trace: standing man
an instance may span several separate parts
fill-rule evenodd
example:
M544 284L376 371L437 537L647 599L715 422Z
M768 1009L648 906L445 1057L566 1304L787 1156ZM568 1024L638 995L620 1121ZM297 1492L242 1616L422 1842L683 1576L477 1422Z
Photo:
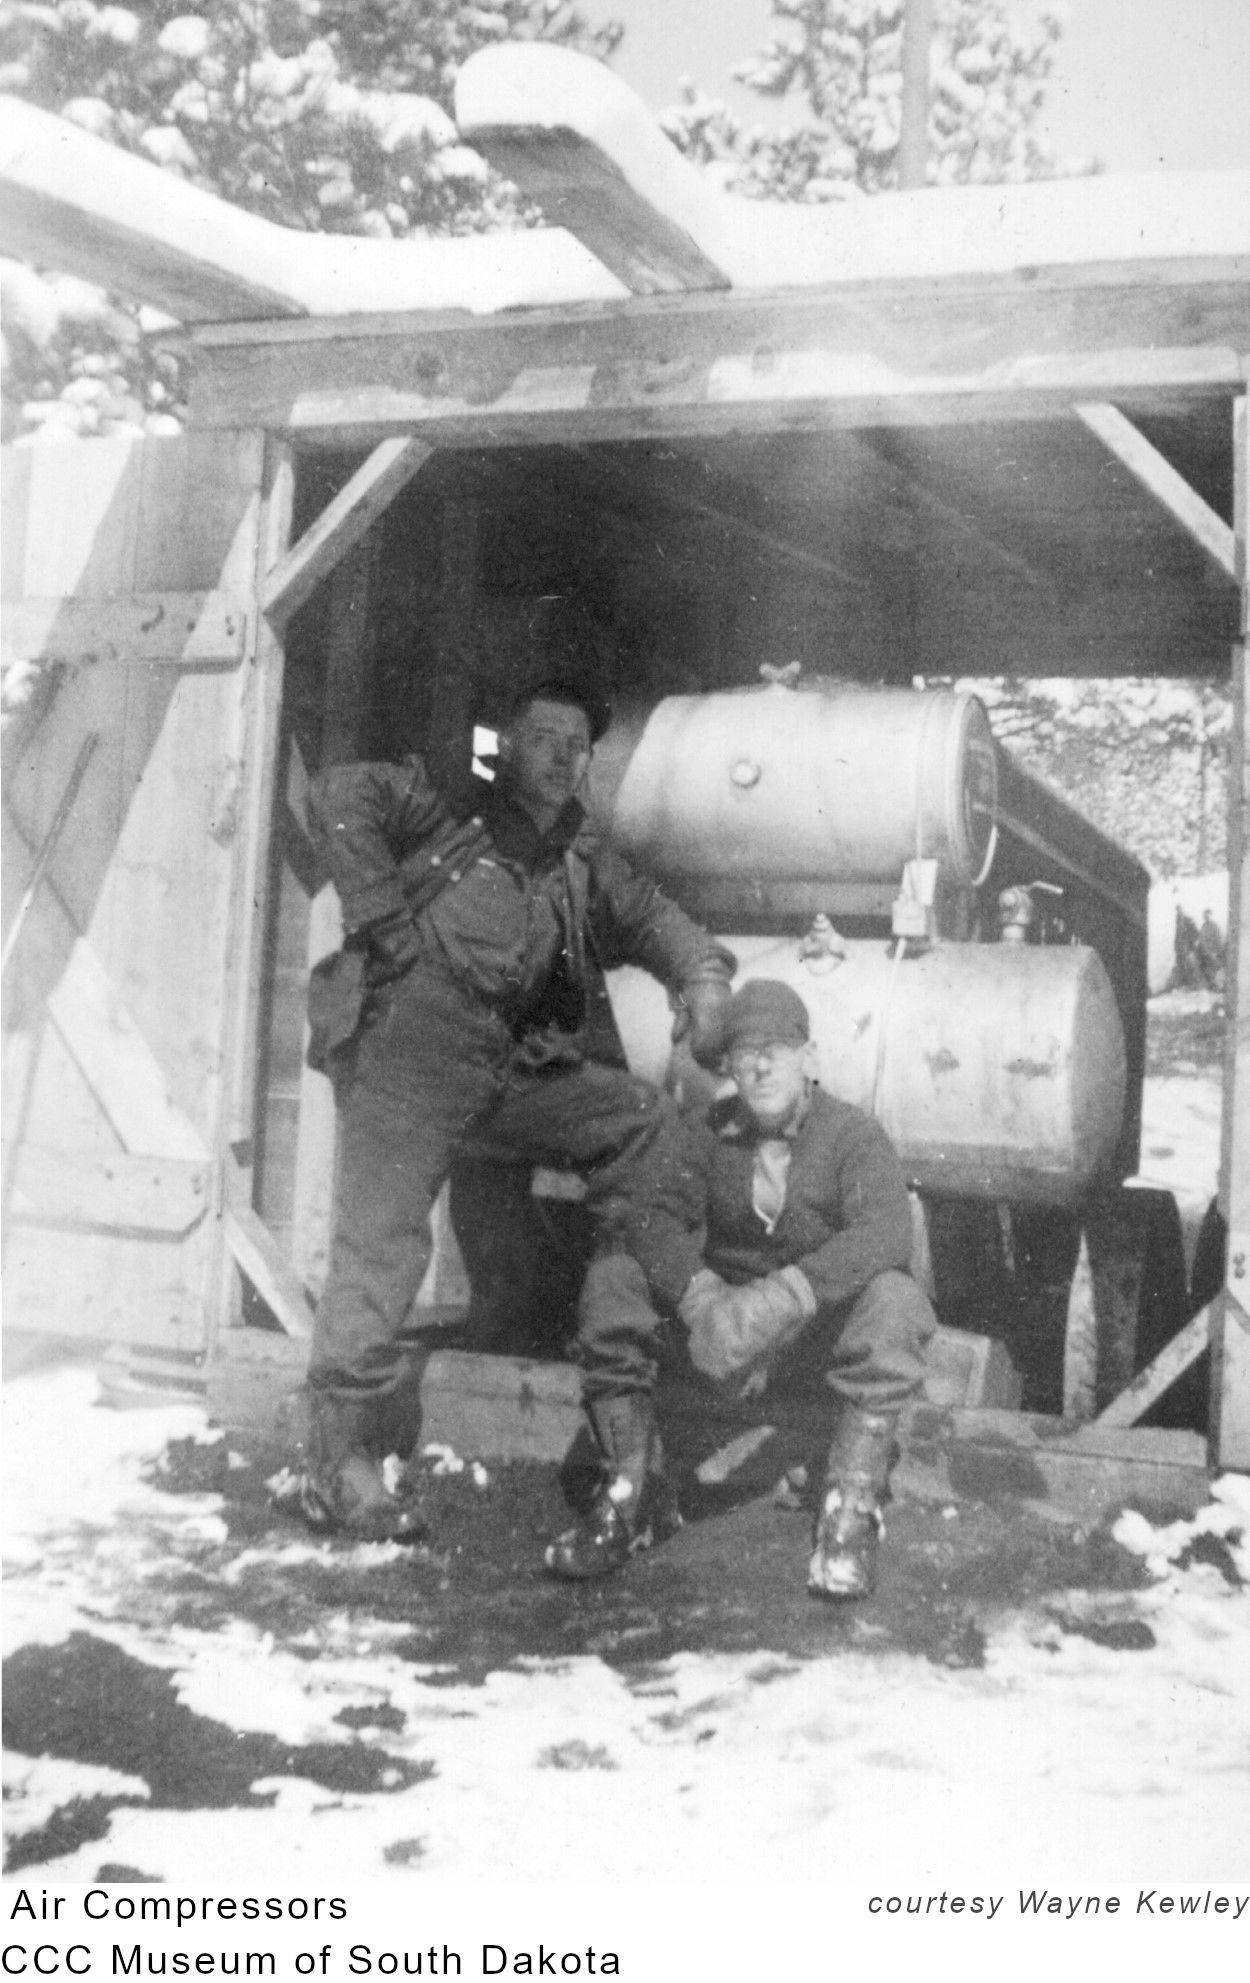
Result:
M421 761L331 767L314 783L310 814L343 906L346 946L316 975L310 1006L313 1060L335 1074L340 1109L340 1167L329 1278L318 1309L308 1378L311 1426L303 1508L313 1523L376 1539L421 1533L418 1513L388 1489L381 1467L386 1402L401 1376L400 1335L431 1254L428 1217L460 1138L485 1135L501 1154L582 1172L591 1210L601 1224L640 1211L677 1134L670 1107L648 1083L585 1057L587 1017L607 967L627 961L643 966L669 986L696 1057L716 1060L734 960L591 830L580 802L594 742L607 722L605 705L574 682L552 679L522 694L500 739L496 782L478 787L477 810L453 808L435 789Z
M546 1566L558 1577L579 1579L612 1572L647 1538L650 1501L660 1501L653 1404L662 1316L678 1318L696 1371L738 1395L758 1396L775 1386L824 1388L836 1415L816 1515L808 1588L821 1598L858 1598L875 1589L877 1554L900 1409L921 1389L924 1347L937 1324L930 1303L908 1272L913 1230L904 1176L893 1146L875 1118L818 1090L807 1008L796 992L778 980L756 980L732 995L724 1025L727 1064L738 1091L689 1122L682 1161L659 1210L643 1211L631 1255L609 1254L593 1261L583 1294L580 1345L589 1412L633 1427L619 1439L631 1462L606 1480L587 1518L550 1545Z

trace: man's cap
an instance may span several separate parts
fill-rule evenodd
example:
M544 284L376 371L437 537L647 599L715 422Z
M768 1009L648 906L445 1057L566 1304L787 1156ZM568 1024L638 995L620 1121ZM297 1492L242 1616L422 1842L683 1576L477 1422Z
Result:
M750 980L733 994L728 1004L724 1024L724 1040L727 1053L746 1045L778 1042L799 1045L810 1040L810 1019L807 1007L799 994L783 981L772 979Z
M516 721L537 699L568 704L581 708L587 718L592 743L597 742L607 729L611 718L610 704L594 684L572 676L552 675L524 688L514 697L509 720Z

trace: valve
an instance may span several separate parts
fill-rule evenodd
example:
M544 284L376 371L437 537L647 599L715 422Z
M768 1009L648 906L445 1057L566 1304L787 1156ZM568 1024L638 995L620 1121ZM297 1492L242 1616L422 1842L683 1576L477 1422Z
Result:
M891 924L893 937L904 941L913 955L929 948L938 940L935 904L939 864L936 859L917 858L904 863L900 892L892 904Z
M1029 884L1014 884L1001 890L997 900L1000 942L1021 943L1055 941L1060 924L1055 912L1061 903L1064 892L1060 886L1040 881ZM1038 896L1059 897L1059 902L1041 903Z
M847 943L824 912L818 912L800 943L799 955L811 975L823 975L834 969L844 961L847 953Z

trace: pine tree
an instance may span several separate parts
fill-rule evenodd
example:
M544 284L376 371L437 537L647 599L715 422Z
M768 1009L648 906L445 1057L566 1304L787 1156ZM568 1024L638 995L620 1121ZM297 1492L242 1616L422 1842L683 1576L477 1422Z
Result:
M0 90L24 97L248 210L290 227L392 238L524 225L537 218L476 153L460 143L450 112L455 75L469 53L498 40L544 38L608 58L621 37L618 26L592 27L571 0L223 0L134 0L128 5L97 5L94 0L0 0ZM92 285L7 264L3 269L6 330L5 439L48 423L75 433L175 430L181 413L177 365L147 348L149 314L110 299Z
M796 99L803 107L799 120L784 129L747 128L721 103L689 85L680 103L664 119L665 127L686 155L714 169L727 188L758 197L819 201L895 187L901 118L904 0L771 0L777 30L762 50L733 70L736 78L764 97ZM1036 124L1062 23L1046 12L1027 30L1012 22L1008 0L934 0L928 129L929 181L936 184L997 182L1050 176L1057 163L1038 140Z

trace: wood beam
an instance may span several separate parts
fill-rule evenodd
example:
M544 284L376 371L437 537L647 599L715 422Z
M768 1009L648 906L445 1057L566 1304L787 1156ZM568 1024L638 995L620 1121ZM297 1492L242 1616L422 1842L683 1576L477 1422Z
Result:
M767 529L738 514L724 492L719 499L708 499L689 486L689 482L671 472L631 469L614 460L609 469L601 469L580 449L577 457L587 470L588 480L605 493L616 487L642 499L721 527L732 536L790 564L830 580L840 589L868 590L868 581L827 556L816 552L774 530Z
M1070 417L1073 401L1170 406L1238 391L1244 380L1239 345L1250 325L1250 282L1210 283L1191 290L1031 289L1006 276L995 283L834 285L792 292L698 292L478 317L404 314L204 328L189 335L194 362L190 404L195 425L276 428L302 441L356 442L403 431L446 445L550 444L865 426Z
M306 309L283 280L265 281L256 272L280 267L282 242L294 234L248 213L30 103L5 96L0 156L0 247L6 255L76 275L166 311L183 322L303 315Z
M275 789L285 664L282 635L260 614L254 627L240 703L240 797L231 881L224 1022L222 1030L223 1079L219 1119L214 1128L215 1208L219 1221L210 1276L206 1331L209 1350L219 1329L238 1319L240 1291L230 1260L238 1261L265 1299L275 1305L257 1277L265 1261L247 1267L241 1252L258 1221L253 1208L257 1064L261 1000L273 873L270 851L275 815ZM289 546L295 487L295 465L290 448L271 438L266 445L261 501L255 527L254 583L258 596Z
M265 220L28 102L0 96L0 252L86 279L131 299L156 306L183 323L301 317L377 309L506 309L570 297L582 302L620 294L620 283L570 235L559 229L529 229L494 234L395 240L296 230Z
M643 198L601 148L571 130L490 126L466 132L472 144L504 176L537 202L550 225L563 227L578 238L632 293L643 295L691 289L727 288L728 278L684 228Z
M1209 1345L1213 1304L1209 1304L1198 1312L1096 1417L1093 1422L1103 1427L1125 1427L1135 1424L1179 1377L1191 1366Z
M1216 1465L1250 1471L1250 414L1244 393L1234 408L1236 570L1240 599L1240 630L1233 651L1232 676L1234 724L1230 750L1229 815L1230 914L1226 979L1226 1031L1219 1201L1229 1224L1224 1288L1216 1303L1212 1329L1212 1457Z
M864 454L872 457L895 481L899 500L910 504L945 530L959 536L994 566L1010 572L1031 588L1044 588L1049 582L1029 561L1000 541L997 537L933 491L909 469L896 460L884 439L864 435L857 438L857 444Z
M1139 429L1114 405L1103 402L1078 403L1075 410L1080 419L1150 494L1164 507L1199 546L1215 568L1231 581L1236 575L1233 532Z
M256 1213L245 1203L241 1201L227 1207L223 1220L224 1235L231 1254L238 1266L288 1334L301 1340L311 1340L314 1324L313 1312L296 1274L282 1257L274 1240Z
M133 1155L122 1152L88 1155L81 1150L45 1148L25 1142L18 1149L9 1212L15 1223L61 1229L123 1232L171 1239L184 1237L205 1215L209 1202L210 1167L206 1162Z
M465 141L478 146L492 129L592 145L606 165L657 213L682 230L735 286L801 286L829 275L967 274L1010 269L1043 284L1060 268L1163 263L1194 270L1220 257L1244 256L1249 245L1250 174L1105 176L899 192L868 201L814 202L756 201L723 191L669 143L641 99L603 64L547 42L485 46L462 64L455 83L455 115Z
M72 667L162 665L188 668L236 666L243 656L247 627L246 609L227 594L217 591L148 593L101 599L82 595L18 598L6 604L0 647L5 667L20 659L62 664Z
M902 1482L908 1493L947 1503L962 1497L1042 1500L1063 1508L1090 1525L1121 1510L1127 1499L1151 1514L1173 1514L1179 1505L1196 1512L1207 1498L1208 1484L1199 1435L1160 1429L1074 1426L1059 1420L994 1408L946 1408L923 1403L910 1407L904 1422ZM583 1423L576 1373L570 1366L439 1349L411 1364L414 1423L419 1394L421 1435L491 1459L557 1462L566 1457ZM237 1435L271 1441L306 1367L306 1345L270 1331L236 1330L222 1337L204 1371L210 1414ZM741 1413L677 1385L662 1397L662 1411L679 1436L688 1427L724 1440L742 1429Z
M142 1030L123 1003L88 938L79 931L50 875L45 874L23 932L23 943L43 952L37 971L52 983L46 1006L48 1017L125 1153L201 1163L209 1156L203 1135L171 1095L169 1079ZM32 837L5 798L5 834L27 872L34 859Z
M385 511L389 504L429 460L434 450L421 440L394 436L380 442L304 535L292 546L269 573L262 597L262 609L273 627L282 628L321 582Z

